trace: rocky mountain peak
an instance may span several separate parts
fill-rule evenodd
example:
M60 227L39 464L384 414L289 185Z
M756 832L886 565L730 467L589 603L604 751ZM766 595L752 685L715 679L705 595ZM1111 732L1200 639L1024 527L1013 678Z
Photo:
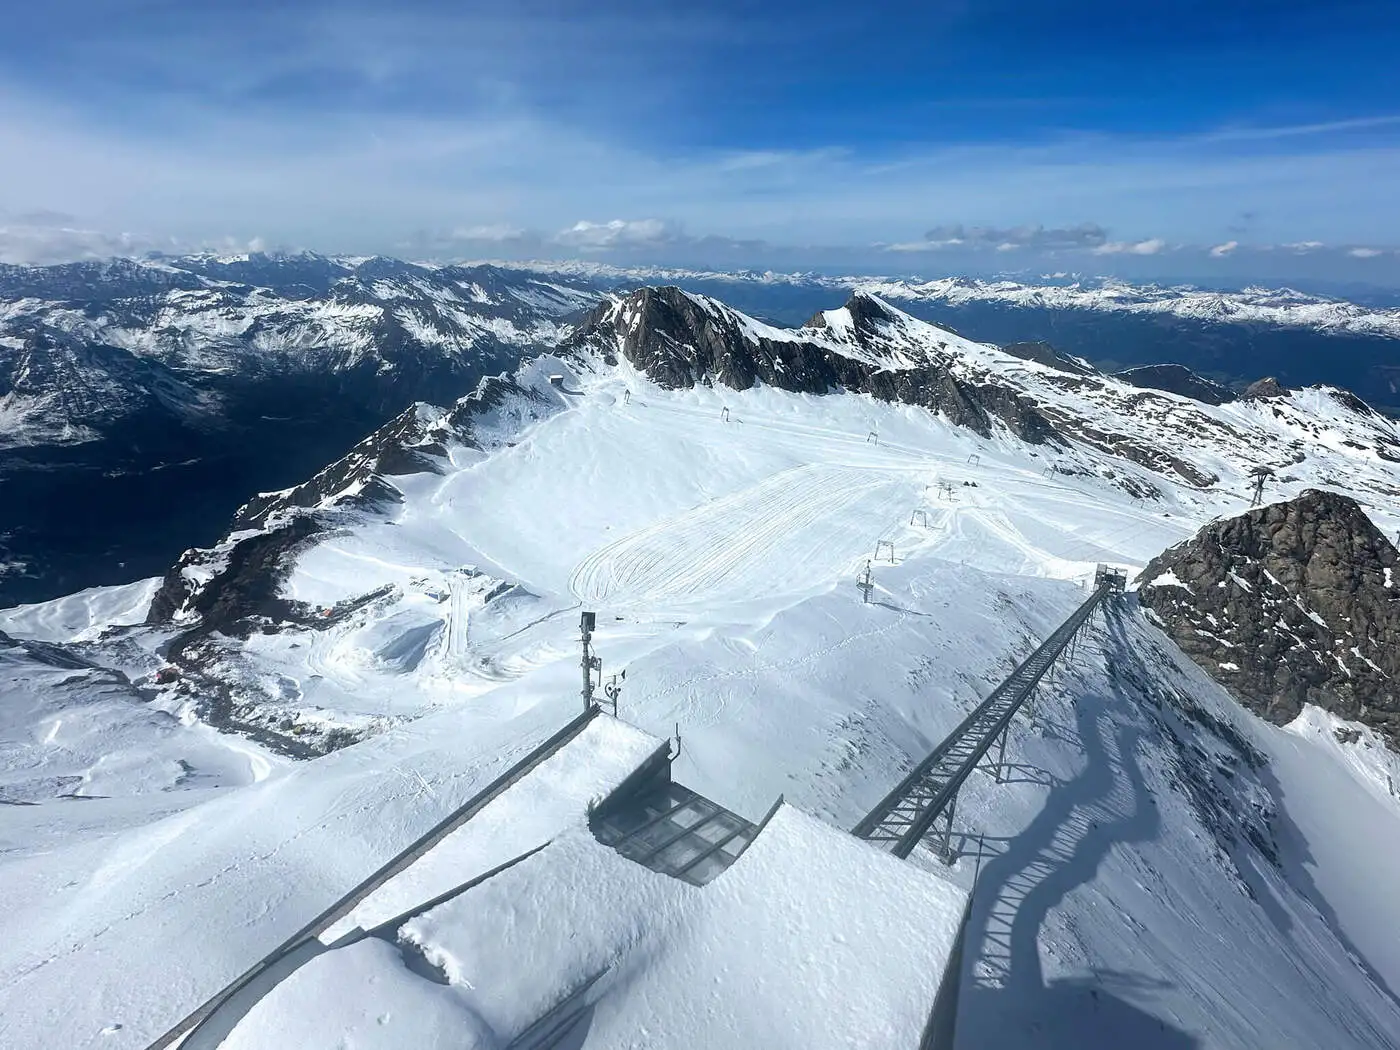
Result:
M1247 386L1242 397L1246 399L1259 399L1284 396L1288 395L1288 391L1275 377L1267 377L1256 381Z
M1140 601L1186 653L1251 708L1278 724L1292 720L1306 702L1373 726L1400 742L1400 555L1354 499L1334 492L1308 489L1296 498L1207 525L1197 536L1154 559L1141 575Z
M1159 390L1184 396L1209 405L1220 405L1237 400L1237 395L1230 389L1200 375L1183 365L1171 363L1141 366L1115 373L1113 377L1142 388Z
M988 379L971 382L957 376L939 334L950 335L890 308L874 296L857 293L841 309L820 313L804 328L789 330L768 326L714 300L672 287L647 287L612 299L591 313L561 346L563 356L596 354L611 365L619 354L660 386L673 389L716 384L744 391L758 383L800 393L823 394L839 390L870 394L880 400L918 405L940 413L953 423L989 437L996 419L1025 441L1039 443L1056 439L1055 428L1013 386Z
M803 327L810 329L827 329L832 327L832 315L844 312L848 316L851 327L858 331L869 333L877 332L882 326L897 323L906 316L872 294L858 290L852 293L840 311L819 311Z

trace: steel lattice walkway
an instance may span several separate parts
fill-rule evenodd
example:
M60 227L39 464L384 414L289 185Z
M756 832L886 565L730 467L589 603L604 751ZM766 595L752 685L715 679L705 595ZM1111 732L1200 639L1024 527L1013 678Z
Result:
M1126 577L1100 565L1092 595L913 770L853 829L853 833L905 859L938 822L941 855L951 861L950 840L958 790L993 745L999 745L997 768L999 777L1011 720L1055 662L1104 601L1125 589Z

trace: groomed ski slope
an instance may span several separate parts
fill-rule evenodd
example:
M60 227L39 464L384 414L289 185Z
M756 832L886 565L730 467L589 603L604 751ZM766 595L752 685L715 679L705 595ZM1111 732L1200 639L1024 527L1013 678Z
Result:
M229 658L251 680L273 683L289 715L376 728L374 738L311 764L278 763L261 783L153 798L138 792L79 804L0 809L8 849L0 870L18 905L0 916L0 1044L139 1047L394 849L578 708L577 610L596 607L605 673L627 667L621 714L645 732L604 746L578 770L573 804L619 775L619 755L680 730L678 780L753 820L782 792L797 811L846 829L1080 602L1096 561L1134 568L1214 515L1243 509L1239 494L1163 486L1161 501L1137 501L1102 476L1046 475L1046 450L953 428L921 410L845 395L817 398L768 389L660 391L623 366L568 375L576 398L488 453L458 449L450 473L397 479L405 503L328 535L299 556L285 592L327 605L390 583L394 594L328 631L254 635ZM1330 877L1400 836L1400 806L1374 788L1373 763L1306 759L1334 748L1327 734L1280 731L1247 715L1144 623L1131 617L1104 630L1012 733L1010 784L975 775L958 803L963 858L945 875L977 892L964 974L962 1046L1392 1047L1400 1030L1400 974L1372 931L1400 928L1391 885ZM523 906L538 887L565 884L594 846L579 837L566 849L541 854L536 875L489 908L445 910L422 935L461 968L443 992L371 945L330 978L286 986L234 1038L286 1030L327 1046L381 1013L452 1019L472 988L490 984L512 1018L529 1012L513 971L469 950L489 911ZM734 1046L734 1026L698 1042L696 980L736 961L714 937L735 914L705 902L608 1001L588 1046L649 1046ZM1333 824L1295 804L1316 769L1373 801L1364 822ZM538 941L539 959L559 959L575 924L632 922L600 893L561 899L556 942ZM879 899L850 892L835 915L878 949L900 935L878 932ZM894 561L876 561L874 602L861 604L853 580L882 539L894 544ZM836 1024L851 1005L838 993L806 1005L812 1026ZM442 875L393 889L397 911L438 891ZM1249 837L1277 808L1277 865ZM464 878L488 863L441 853L423 859ZM1303 757L1255 769L1249 748L1272 754L1283 740ZM753 1008L781 1018L790 1003L749 985ZM707 902L726 899L738 867L695 894ZM793 894L822 894L824 871L812 864ZM510 847L536 845L551 833L535 823ZM1375 505L1378 523L1393 525L1400 507ZM1304 467L1290 487L1319 483ZM493 1026L478 1045L505 1045Z

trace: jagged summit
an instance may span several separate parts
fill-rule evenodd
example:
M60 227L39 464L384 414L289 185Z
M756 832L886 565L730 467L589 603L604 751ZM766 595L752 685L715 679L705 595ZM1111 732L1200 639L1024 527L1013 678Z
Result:
M954 374L955 351L967 344L957 336L905 315L871 296L855 295L844 308L824 312L802 329L788 330L768 326L711 298L668 287L646 287L611 299L587 316L576 332L560 346L562 354L582 356L597 355L611 365L621 358L668 390L716 384L742 391L761 384L799 393L824 394L841 390L869 394L881 400L916 405L934 410L958 425L990 437L995 419L1023 439L1036 443L1055 439L1054 429L1008 385L991 382L969 382Z
M872 293L858 290L852 293L845 304L840 309L819 311L802 327L816 329L848 328L852 327L868 331L882 325L897 324L909 317Z
M1239 411L1205 412L1206 408L1230 409L1230 393L1175 369L1124 377L1105 376L1075 358L1046 360L1038 353L1017 353L965 339L954 332L903 313L875 294L857 293L843 307L819 312L801 328L780 330L710 298L673 287L647 287L610 298L588 316L563 345L562 352L612 363L623 360L669 390L713 384L743 391L759 384L800 393L823 394L845 390L885 401L924 407L986 438L1003 426L1014 437L1036 444L1080 442L1203 488L1219 482L1222 467L1215 450L1227 449L1243 458L1263 412L1287 424L1285 441L1260 438L1280 453L1276 467L1286 467L1304 448L1297 433L1342 421L1353 447L1370 447L1384 460L1400 454L1395 430L1349 394L1321 387L1241 401Z
M1270 376L1258 380L1248 385L1243 394L1244 399L1263 399L1286 396L1289 391L1274 377Z

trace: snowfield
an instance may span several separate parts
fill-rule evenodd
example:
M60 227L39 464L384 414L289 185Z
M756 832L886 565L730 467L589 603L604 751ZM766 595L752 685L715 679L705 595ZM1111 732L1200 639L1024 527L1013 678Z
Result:
M450 448L443 472L391 479L403 501L343 517L296 552L282 596L328 608L382 589L382 594L326 628L287 626L245 640L226 639L226 669L258 691L267 719L349 726L366 739L310 763L265 754L175 713L149 763L179 757L201 781L152 790L140 743L164 693L148 677L158 664L151 628L133 625L142 590L115 590L0 614L0 630L34 648L0 648L4 687L28 689L26 705L5 716L6 783L58 761L64 724L96 704L89 690L52 697L40 682L42 642L71 642L71 651L120 668L159 699L137 699L133 686L91 723L65 792L34 788L0 808L0 1046L143 1047L579 711L578 611L594 608L604 677L626 668L620 719L603 718L325 933L313 958L271 990L231 1029L224 1047L505 1047L557 1003L577 992L588 1005L579 1040L571 1046L711 1048L912 1047L924 1027L965 901L971 892L957 1046L1386 1049L1400 1044L1400 801L1394 756L1315 711L1285 730L1265 724L1240 708L1138 613L1130 595L1014 725L1007 784L978 772L961 790L955 827L960 859L950 868L924 850L901 863L844 833L1082 600L1101 561L1133 572L1208 520L1246 507L1250 458L1300 441L1307 454L1274 480L1271 499L1344 478L1381 527L1400 527L1400 470L1374 451L1394 426L1357 415L1327 391L1213 408L1152 394L1155 414L1130 412L1147 395L1124 385L1065 387L1052 370L941 335L962 368L1008 374L1046 404L1142 443L1167 445L1193 467L1216 476L1205 486L1166 464L1158 471L1085 440L1066 448L1028 445L1000 428L987 439L921 409L849 394L804 395L763 387L662 390L626 363L545 361L521 373L540 396L524 413L507 403L485 428L481 448ZM787 801L734 867L700 889L643 868L600 844L587 830L587 812L666 738L680 735L673 774L680 782L754 822ZM541 846L512 867L437 906L433 898ZM100 777L104 740L125 757L120 775ZM870 562L872 601L862 603L855 576Z

